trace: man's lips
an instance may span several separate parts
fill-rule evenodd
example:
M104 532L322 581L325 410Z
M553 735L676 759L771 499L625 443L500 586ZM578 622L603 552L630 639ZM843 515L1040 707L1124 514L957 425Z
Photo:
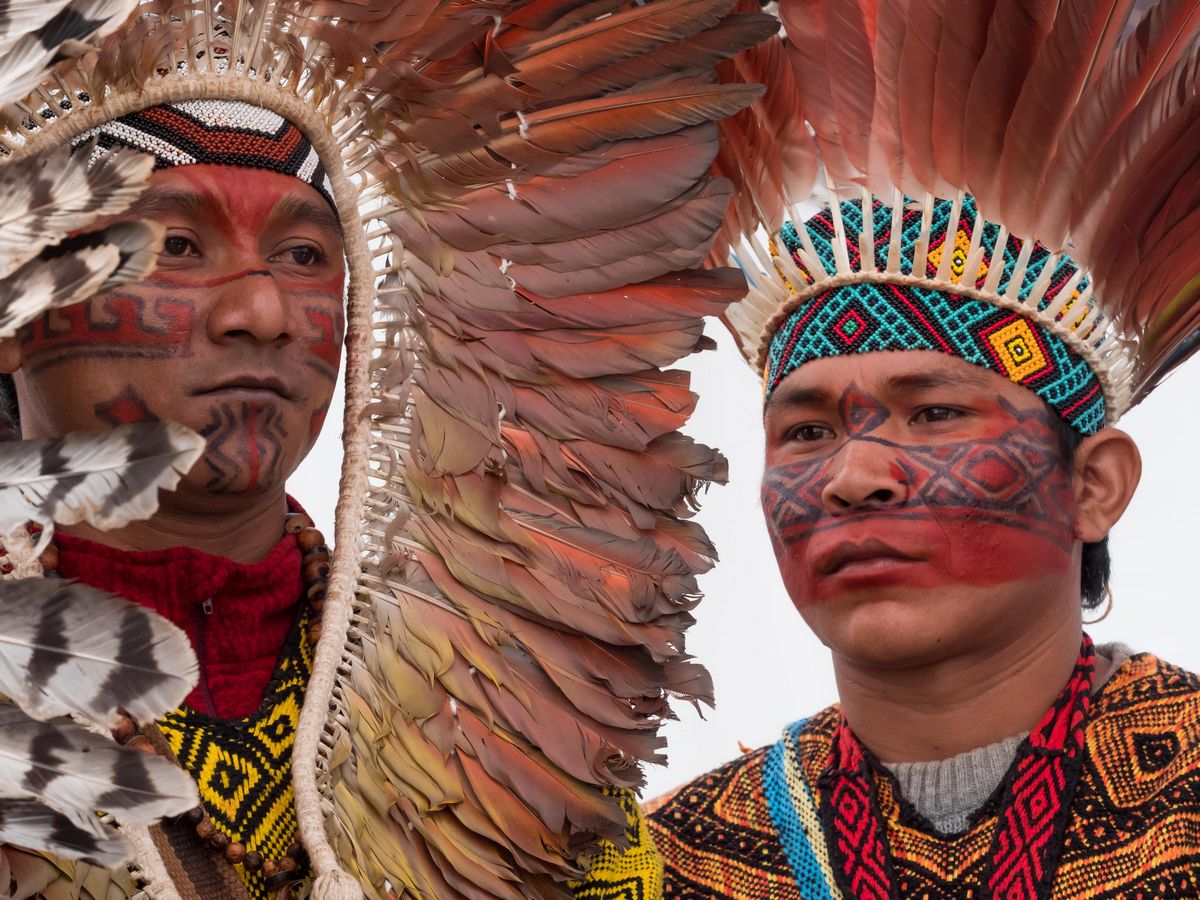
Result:
M832 575L853 564L885 559L900 561L916 561L918 557L902 551L876 539L871 539L859 543L844 541L819 557L816 561L818 571L823 575Z
M266 376L250 374L243 374L229 377L211 385L203 387L194 391L194 395L199 396L218 393L238 391L273 393L286 400L291 398L291 392L285 383L276 376Z

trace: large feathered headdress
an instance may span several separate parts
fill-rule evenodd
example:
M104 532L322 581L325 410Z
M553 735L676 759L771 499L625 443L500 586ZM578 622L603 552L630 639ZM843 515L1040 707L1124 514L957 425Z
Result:
M714 121L747 105L758 89L715 80L713 65L775 31L770 16L731 13L732 0L237 0L63 1L28 4L22 67L3 76L33 92L4 109L0 174L19 182L94 126L158 105L221 98L268 109L296 125L315 149L342 224L349 270L344 467L327 604L296 745L294 779L301 832L318 876L314 896L505 897L562 896L600 837L622 842L627 821L614 790L641 784L640 763L661 758L660 724L671 715L668 699L709 700L708 678L684 653L683 635L698 597L695 580L715 556L701 529L688 521L698 486L724 475L721 457L677 432L695 405L686 374L666 367L706 344L701 322L744 294L744 281L734 270L700 270L731 195L729 184L708 174L718 146ZM56 303L86 297L97 285L68 291L53 283ZM123 151L101 157L107 167L139 165ZM27 74L61 56L48 79Z
M740 187L722 242L753 281L750 297L726 315L747 357L764 371L768 389L806 359L843 352L910 347L952 352L1031 388L1084 434L1116 420L1197 347L1200 305L1200 9L1193 0L1136 3L1132 0L997 0L968 4L918 0L780 0L783 33L727 63L731 72L770 85L761 101L729 122L718 168ZM825 198L824 209L805 224L814 183Z

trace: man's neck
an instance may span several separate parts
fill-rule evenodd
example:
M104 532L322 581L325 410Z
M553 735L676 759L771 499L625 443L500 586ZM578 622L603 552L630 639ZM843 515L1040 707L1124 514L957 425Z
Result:
M880 759L890 762L914 762L946 759L1032 729L1054 702L1069 678L1078 658L1080 630L1068 617L1060 627L1038 634L1022 635L1011 642L984 651L947 658L923 667L875 669L855 665L835 655L835 670L842 710L858 739Z
M242 563L253 563L262 560L280 540L287 504L285 493L281 490L276 494L251 499L223 502L216 507L202 510L163 504L153 518L133 523L119 530L100 531L84 523L61 529L69 534L119 549L133 551L152 551L184 546Z

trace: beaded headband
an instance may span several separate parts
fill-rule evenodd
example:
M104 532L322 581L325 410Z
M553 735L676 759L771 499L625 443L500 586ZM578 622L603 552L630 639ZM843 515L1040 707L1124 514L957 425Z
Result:
M121 146L152 154L155 158L155 169L201 164L212 164L262 169L296 177L313 187L336 212L331 183L312 143L295 124L276 112L242 101L218 99L199 99L162 104L123 115L85 132L73 142L76 147L94 139L93 161L114 147Z
M1060 334L1062 328L1084 342L1099 324L1088 303L1088 280L1069 258L1007 237L998 253L1001 227L978 219L971 196L952 201L936 200L928 209L911 205L896 211L874 199L871 219L865 221L860 203L842 202L836 216L830 207L807 221L802 233L789 221L778 234L792 266L776 257L779 271L795 268L787 283L795 298L781 306L763 353L764 394L767 399L785 376L812 359L879 351L926 350L948 353L988 369L1033 391L1081 434L1092 434L1104 426L1106 405L1101 383L1087 362ZM858 273L885 270L895 225L899 224L899 277L891 280L838 280L838 255ZM1012 301L1004 306L982 297L988 293Z

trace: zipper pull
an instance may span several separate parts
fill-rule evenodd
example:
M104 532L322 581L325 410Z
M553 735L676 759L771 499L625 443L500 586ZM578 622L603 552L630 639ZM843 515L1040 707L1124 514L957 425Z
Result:
M210 597L205 599L202 603L202 611L207 616L213 615L214 611L214 605L213 598Z

